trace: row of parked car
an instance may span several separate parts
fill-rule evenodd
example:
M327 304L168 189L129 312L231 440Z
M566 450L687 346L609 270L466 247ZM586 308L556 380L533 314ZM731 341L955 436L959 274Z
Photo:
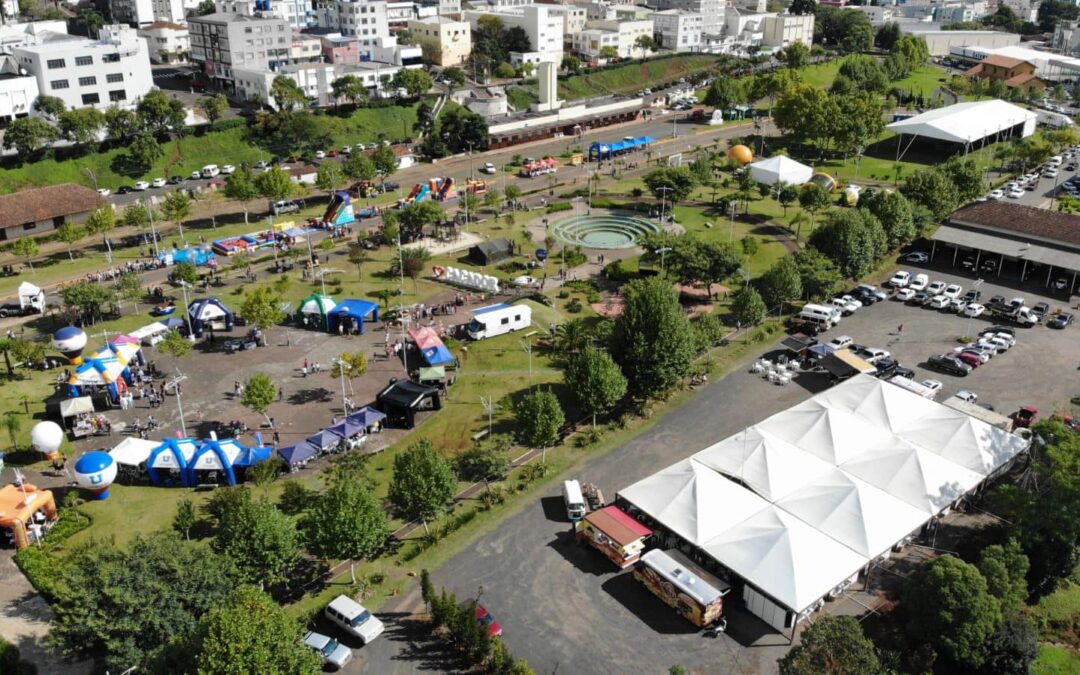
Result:
M983 199L990 200L995 200L1004 198L1019 199L1028 191L1036 190L1041 178L1058 179L1062 170L1072 172L1077 170L1080 151L1074 148L1066 153L1052 157L1044 164L1031 172L1011 181L1001 188L992 191ZM1080 183L1080 179L1074 177L1065 182L1070 188L1076 190L1076 184Z
M971 343L960 346L947 353L931 356L927 361L928 367L951 375L966 376L975 369L987 363L993 358L1010 350L1017 342L1014 328L1006 326L992 326L981 331L977 340Z

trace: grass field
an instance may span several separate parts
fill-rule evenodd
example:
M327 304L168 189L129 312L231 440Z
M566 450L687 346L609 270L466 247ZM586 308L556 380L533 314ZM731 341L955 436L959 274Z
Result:
M1040 648L1037 660L1031 664L1030 675L1074 675L1080 671L1080 654L1065 648L1043 644Z
M938 86L948 80L948 75L945 70L935 65L928 64L916 70L906 78L890 83L890 87L894 87L911 91L916 95L921 92L929 98ZM841 61L835 60L829 62L807 66L800 71L803 82L827 89L832 86L840 67Z
M571 100L609 94L631 94L646 88L652 88L665 83L674 82L681 78L708 70L719 61L719 57L706 55L693 55L689 56L677 56L640 63L634 63L601 71L596 73L571 77L559 82L559 97Z
M506 90L508 101L511 107L518 111L526 110L530 105L538 100L538 96L535 89L523 87L508 87Z

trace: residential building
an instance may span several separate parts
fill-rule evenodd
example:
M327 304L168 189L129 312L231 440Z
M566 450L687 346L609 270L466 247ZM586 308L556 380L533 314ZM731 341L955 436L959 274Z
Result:
M458 14L462 11L461 0L439 0L438 5L438 15Z
M26 46L38 44L48 37L68 34L66 21L60 20L54 20L0 25L0 53L11 53L15 47Z
M108 25L100 28L97 40L63 34L43 33L39 43L13 48L12 52L19 66L37 79L39 93L59 97L70 109L91 106L104 108L114 104L123 107L132 107L153 88L153 83L146 40L138 36L132 27L124 25Z
M416 42L420 44L428 61L443 67L459 65L467 60L472 50L470 23L463 21L456 21L444 16L437 16L429 18L410 21L408 27Z
M1023 21L1033 22L1037 22L1039 5L1041 4L1040 0L999 0L998 6L1005 6L1010 7L1019 19Z
M257 17L232 13L215 13L199 17L192 17L189 21L191 45L191 60L201 66L208 77L219 85L231 89L234 85L233 69L254 70L272 70L289 62L292 43L292 33L290 25L284 19L277 17Z
M318 21L320 26L338 31L343 35L358 37L361 47L371 47L376 45L379 39L390 37L387 15L387 3L382 0L332 0L319 10Z
M427 6L421 6L411 1L400 1L398 2L387 2L387 21L390 28L405 28L410 21L421 18L421 10L426 10L422 13L425 17L438 16L437 7Z
M423 58L422 47L415 45L402 45L398 44L396 35L375 40L373 44L365 46L363 39L359 39L360 45L361 62L373 62L379 64L387 64L411 68L423 68Z
M296 30L302 30L317 25L316 13L313 9L311 0L215 0L215 8L218 13L237 14L254 17L275 17L283 19Z
M580 5L567 4L565 5L555 5L548 8L550 14L563 17L563 25L564 49L572 49L572 41L571 36L579 32L585 28L587 21L587 11L585 7Z
M1051 44L1052 48L1059 50L1065 54L1075 54L1080 53L1080 22L1076 21L1067 22L1063 21L1059 21L1055 27L1055 31Z
M0 128L4 128L15 119L27 117L31 114L33 104L39 94L37 79L21 70L15 58L11 55L3 54L0 58Z
M724 33L725 47L735 51L743 51L748 47L761 45L764 38L764 21L768 14L757 13L735 7L729 7L724 15L725 23Z
M360 63L360 52L358 40L354 37L343 36L339 33L318 34L322 47L322 56L326 63L347 65Z
M183 23L186 15L183 0L109 0L108 5L109 11L113 21L138 27L144 26L157 22Z
M531 50L541 54L541 60L561 64L563 49L563 16L550 11L550 5L528 5L520 7L504 7L495 12L487 11L469 10L464 12L464 20L468 21L474 30L480 17L492 15L498 16L506 27L521 27L529 38Z
M637 21L600 20L586 22L587 30L597 30L606 32L614 36L614 40L607 38L602 39L598 49L593 48L594 34L591 33L583 48L577 51L595 60L604 46L614 46L620 58L630 58L642 56L641 48L637 46L637 41L642 35L654 38L654 24L652 19Z
M388 82L401 68L397 66L365 62L360 64L305 63L285 65L274 71L263 69L235 69L235 92L238 99L263 101L276 108L276 102L271 94L271 84L276 77L283 76L293 80L317 106L327 106L336 103L332 94L332 86L334 81L346 75L354 75L360 79L373 97L394 94L384 89L383 80Z
M702 44L703 24L703 18L701 14L673 9L652 13L651 17L654 29L654 38L662 48L678 52L691 52L700 50Z
M702 31L704 35L720 36L724 31L724 19L726 8L726 0L656 0L655 7L660 10L669 10L673 9L700 14L702 18ZM762 13L766 10L764 5L759 9Z
M599 60L601 51L606 47L611 47L618 50L619 40L619 34L615 31L592 28L586 28L570 36L571 50L590 62Z
M187 61L190 50L190 36L188 26L170 22L156 22L137 29L137 35L146 40L150 59L153 63L164 64L181 63Z
M1003 82L1007 87L1028 90L1035 88L1046 89L1046 83L1037 76L1035 64L1022 59L998 55L993 55L984 59L965 73L968 77Z
M24 237L52 232L67 223L82 224L96 208L108 203L92 189L81 185L68 183L23 190L15 193L0 196L0 241L11 241Z
M762 23L762 46L783 48L795 43L801 43L808 48L811 46L813 38L815 18L813 14L800 15L784 14L777 15L766 15Z
M876 28L893 21L895 15L894 8L890 6L876 6L867 5L863 6L854 6L850 8L863 13L868 17L872 26Z
M299 34L294 32L291 37L292 39L289 52L289 62L295 64L299 63L316 62L321 60L323 47L320 38L316 35Z

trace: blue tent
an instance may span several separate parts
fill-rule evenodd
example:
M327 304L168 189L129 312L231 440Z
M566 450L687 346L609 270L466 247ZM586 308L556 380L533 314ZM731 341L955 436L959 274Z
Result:
M189 485L198 485L203 482L199 472L206 471L220 472L225 478L228 485L236 485L236 476L233 468L235 460L246 448L233 438L221 439L211 438L202 443L187 466Z
M648 136L643 136L629 139L625 139L610 143L604 143L598 142L591 145L589 151L589 161L597 161L605 159L610 159L615 156L641 148L644 148L655 142L655 138Z
M190 248L174 250L160 253L158 258L168 265L184 263L190 263L199 266L205 265L215 258L214 252L208 249L204 249L199 247Z
M346 420L342 422L327 428L324 432L330 432L338 435L346 439L362 434L366 432L366 426L347 417Z
M294 445L281 448L277 450L278 455L291 467L296 466L318 455L320 450L307 441L303 441Z
M344 436L334 432L329 429L324 429L319 432L307 438L306 441L321 451L334 448L340 443Z
M366 429L370 429L374 425L383 421L386 417L385 413L370 407L365 407L345 418L349 421L361 425Z
M188 466L198 449L198 444L193 438L165 438L160 446L152 450L147 461L147 470L153 485L173 484L173 474L177 474L182 485L190 487ZM168 477L163 481L158 472L165 472Z
M233 461L233 468L247 468L267 461L273 456L273 448L267 447L245 447Z
M212 328L219 330L231 331L234 325L234 314L222 301L215 296L201 298L191 303L188 310L192 330L196 337L201 337L206 330Z
M357 329L360 334L365 334L365 320L370 316L374 322L379 320L379 309L376 303L364 300L348 298L344 300L327 313L330 333L338 330L338 325L344 323L344 329L347 333L351 328L351 324L355 323Z

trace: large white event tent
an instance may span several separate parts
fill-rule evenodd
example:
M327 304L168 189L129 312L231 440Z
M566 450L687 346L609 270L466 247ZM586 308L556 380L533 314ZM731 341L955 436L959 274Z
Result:
M1037 115L1033 112L998 99L991 99L983 101L965 102L932 110L888 124L886 128L901 136L906 135L961 144L968 147L985 139L993 140L995 136L1024 138L1035 134Z
M743 581L743 597L749 610L782 632L795 625L875 562L883 559L932 519L949 511L955 503L1027 449L1028 440L869 375L860 375L760 422L620 491L618 498L667 531L679 537Z
M786 156L780 155L755 162L749 165L752 176L757 182L771 186L778 183L783 183L793 185L800 185L809 181L814 172L813 168L796 161Z

